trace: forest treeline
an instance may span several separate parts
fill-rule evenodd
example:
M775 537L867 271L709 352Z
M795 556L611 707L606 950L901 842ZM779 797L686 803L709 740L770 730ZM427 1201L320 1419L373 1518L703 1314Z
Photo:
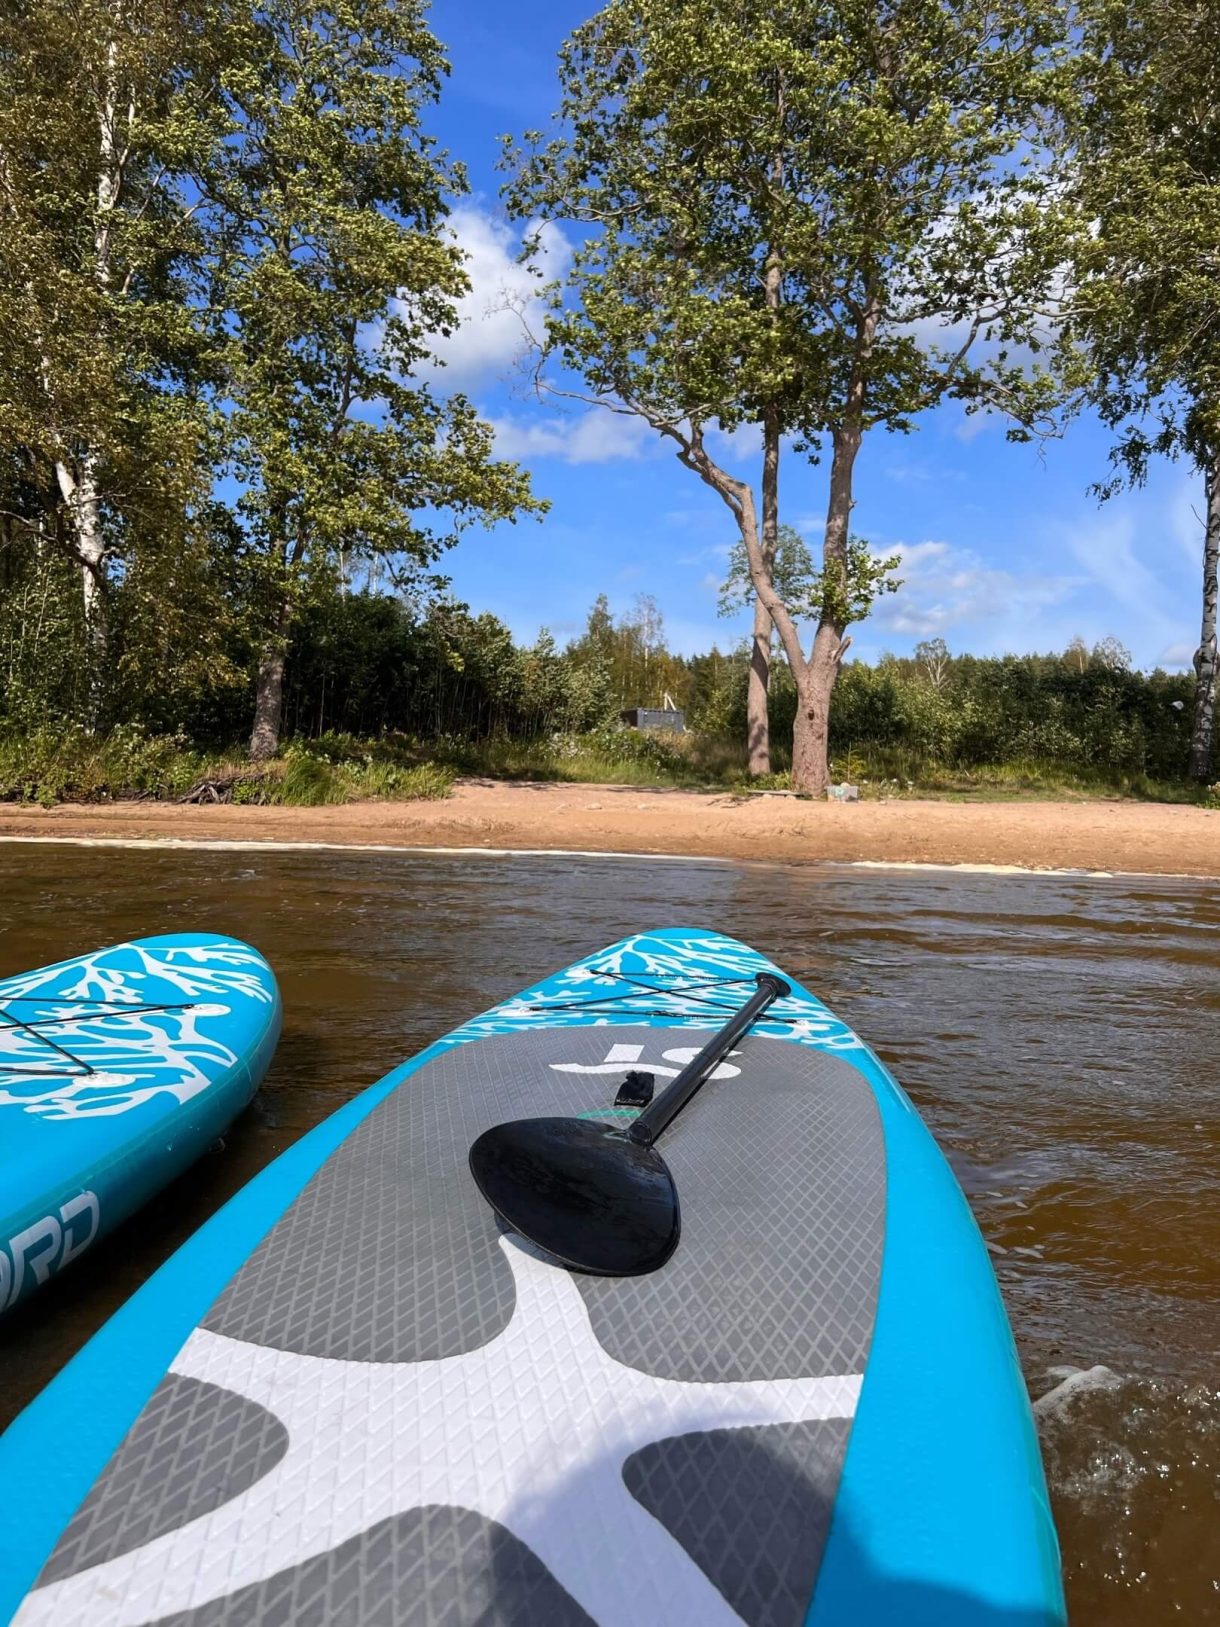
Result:
M100 762L114 738L181 775L210 751L266 765L296 743L361 736L439 758L486 742L598 736L598 751L680 772L676 746L624 741L610 729L621 707L672 694L701 738L729 742L720 767L816 794L862 750L884 754L895 775L1020 759L1207 785L1212 775L1220 502L1220 151L1212 62L1219 0L917 0L789 5L763 13L739 0L608 0L559 50L554 130L504 138L504 203L532 256L553 221L573 245L560 279L539 278L529 371L535 385L632 419L720 504L738 536L727 593L753 608L753 635L742 652L669 655L647 606L618 621L600 604L580 639L519 649L502 623L449 602L441 565L467 527L545 518L530 470L496 455L494 429L434 362L471 282L446 218L466 173L429 132L449 67L421 0L14 0L0 9L0 742L4 785L54 795L56 738ZM989 661L941 654L867 668L850 658L852 635L899 569L851 529L858 479L879 436L908 433L945 405L1001 422L1010 440L1051 438L1085 406L1112 432L1111 466L1081 473L1103 501L1165 456L1190 462L1202 484L1200 636L1191 680L1133 674L1113 650ZM780 507L780 469L802 459L824 463L828 506L819 546L794 550ZM724 436L752 425L761 448L749 477L719 461Z
M326 766L373 760L389 768L350 789L431 794L447 782L409 777L413 765L580 777L589 772L691 784L745 780L750 644L685 656L669 649L662 614L647 594L617 617L603 594L591 607L584 629L562 645L545 630L532 644L520 644L498 617L443 598L419 605L368 590L337 592L302 609L287 648L283 705L295 781L261 789L227 764L223 792L245 783L247 795L337 796ZM1128 653L1112 638L1090 649L1079 639L1061 653L986 658L950 652L942 639L930 639L911 656L845 662L834 693L830 746L835 773L901 791L948 776L947 783L1080 784L1162 791L1180 780L1190 735L1192 682L1186 675L1132 670ZM184 794L226 761L250 714L257 647L236 637L227 666L190 662L165 628L154 660L143 637L125 649L129 616L139 617L140 601L122 583L115 588L113 636L123 675L110 737L117 745L90 769L82 670L70 657L78 634L78 596L65 566L14 580L11 563L0 607L0 737L35 745L23 753L0 750L0 796ZM798 691L782 661L771 676L776 783L784 783ZM686 735L647 736L621 726L624 709L671 704L684 712Z

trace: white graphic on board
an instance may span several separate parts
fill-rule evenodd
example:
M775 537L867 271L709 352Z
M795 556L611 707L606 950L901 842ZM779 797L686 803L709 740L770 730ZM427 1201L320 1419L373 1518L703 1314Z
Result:
M613 1044L603 1062L594 1064L570 1063L549 1063L549 1068L555 1071L577 1074L622 1074L625 1068L639 1066L645 1071L664 1077L674 1077L699 1054L700 1046L689 1046L670 1048L662 1052L663 1062L641 1061L645 1049L643 1045ZM708 1077L712 1079L726 1079L740 1076L741 1069L725 1059ZM727 1053L729 1057L741 1055L740 1051L734 1050Z
M0 981L0 1110L10 1108L51 1122L110 1117L130 1111L166 1094L185 1104L237 1061L236 1053L209 1032L209 1019L229 1017L237 1002L271 1003L262 960L248 945L221 941L214 944L176 946L118 945L58 966L39 969ZM174 1009L141 1011L144 1005L170 1005Z
M685 1382L659 1378L615 1362L596 1340L582 1296L568 1273L540 1258L516 1236L500 1239L514 1273L517 1301L510 1325L491 1343L462 1355L411 1364L347 1362L274 1350L196 1329L172 1365L173 1372L234 1391L272 1412L289 1431L289 1451L267 1475L223 1506L129 1553L31 1593L15 1618L20 1627L92 1620L127 1627L190 1610L320 1555L393 1515L435 1503L469 1509L499 1523L526 1544L600 1627L636 1627L649 1622L698 1623L700 1627L741 1627L740 1617L680 1545L628 1492L621 1476L625 1458L650 1443L693 1431L853 1417L861 1384L860 1375L723 1383Z
M15 1304L25 1285L27 1272L36 1285L44 1284L52 1273L61 1269L84 1250L96 1236L100 1225L100 1206L96 1193L86 1190L61 1205L56 1212L44 1215L0 1245L0 1311Z
M439 1043L457 1045L490 1035L533 1029L663 1020L666 1027L715 1029L753 991L755 974L766 969L781 975L778 968L754 951L721 936L697 933L637 934L567 969L466 1023ZM863 1050L863 1043L850 1027L807 991L799 988L783 998L752 1027L751 1033L782 1037L832 1052Z

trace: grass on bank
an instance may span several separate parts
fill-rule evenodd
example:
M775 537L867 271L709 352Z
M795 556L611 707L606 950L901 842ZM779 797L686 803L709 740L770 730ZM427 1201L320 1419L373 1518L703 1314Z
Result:
M341 749L327 749L328 742L290 743L280 757L255 765L234 752L201 752L175 736L153 736L127 726L101 738L82 731L46 732L21 738L0 738L0 801L36 803L46 808L62 802L95 803L128 799L257 805L316 806L376 799L411 800L444 798L449 794L455 775L453 768L401 751L385 751L378 742L343 741Z
M745 748L736 741L694 734L666 736L623 731L585 736L556 736L533 741L491 741L459 744L431 743L429 753L462 775L512 780L623 784L741 792L791 789L791 776L786 766L764 779L747 775ZM857 785L863 799L924 798L979 801L988 800L1123 798L1220 806L1220 784L1207 791L1188 781L1158 781L1144 774L1026 759L1002 764L959 766L938 764L903 746L840 751L831 758L832 778Z
M474 742L442 737L424 743L404 736L367 740L336 734L288 743L281 755L266 764L251 764L236 750L207 753L178 737L153 735L124 726L101 738L81 730L47 731L25 737L0 737L0 800L52 806L61 802L97 803L125 799L290 806L321 806L371 800L439 799L448 795L458 775L531 782L607 783L739 792L790 788L790 776L784 768L762 781L748 778L741 743L701 735L664 736L610 728L579 736L555 735L527 741L502 739ZM1091 799L1119 797L1220 807L1220 784L1205 791L1189 782L1154 781L1144 774L1034 760L988 765L948 765L930 762L908 747L849 748L832 759L833 778L857 784L864 799L932 797L953 800Z

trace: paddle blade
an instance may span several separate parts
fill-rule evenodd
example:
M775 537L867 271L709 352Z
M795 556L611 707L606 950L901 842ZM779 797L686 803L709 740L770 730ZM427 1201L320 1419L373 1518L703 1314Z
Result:
M666 1262L678 1243L680 1227L677 1191L665 1162L653 1148L635 1144L619 1128L585 1119L537 1118L504 1123L483 1133L470 1148L470 1168L481 1193L510 1228L577 1270L608 1276L629 1276L650 1272Z

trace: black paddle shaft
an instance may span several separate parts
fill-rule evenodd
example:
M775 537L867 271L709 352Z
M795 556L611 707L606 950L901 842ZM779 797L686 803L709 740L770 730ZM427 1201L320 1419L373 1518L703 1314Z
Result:
M717 1032L672 1082L637 1117L626 1132L629 1139L641 1146L651 1146L702 1085L708 1076L746 1032L776 999L791 994L790 986L775 974L764 972L755 975L757 990L723 1028Z

